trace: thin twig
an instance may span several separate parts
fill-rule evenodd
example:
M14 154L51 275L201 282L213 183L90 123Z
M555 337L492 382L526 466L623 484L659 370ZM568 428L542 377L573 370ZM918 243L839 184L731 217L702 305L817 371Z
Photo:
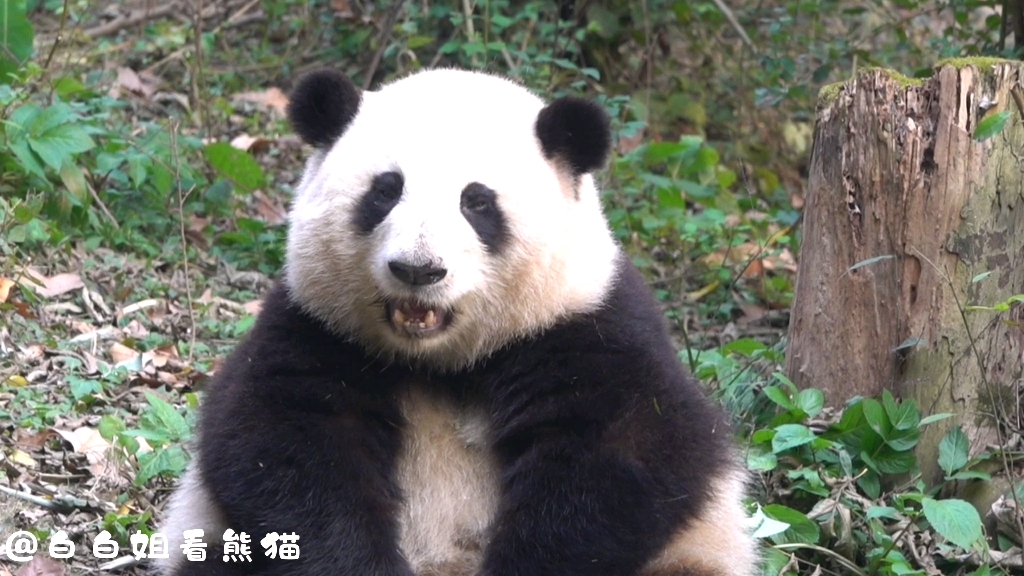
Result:
M65 513L71 512L77 510L108 511L102 504L66 495L55 495L52 499L48 499L36 496L28 492L18 491L0 484L0 492L7 494L11 496L45 509Z
M48 70L56 49L62 38L66 25L68 10L68 0L64 0L60 23L58 30L46 59L42 67L44 70Z
M389 13L387 14L383 28L378 39L378 47L374 54L366 73L363 84L363 90L369 90L384 52L390 39L396 21L399 13L404 4L403 2L395 1Z
M181 8L175 1L161 6L132 11L128 16L121 16L105 24L82 31L87 37L94 38L110 35L137 24L172 14Z
M841 564L850 571L859 576L867 576L862 569L845 557L834 551L817 545L798 543L788 543L786 544L777 544L773 548L781 550L798 549L809 549L828 556Z
M120 229L119 223L99 196L94 186L87 183L87 187L93 200L114 227L116 229Z
M188 250L185 219L185 201L194 189L194 185L187 193L181 188L180 167L180 159L178 154L177 139L178 124L174 123L170 132L171 148L175 164L175 177L178 197L179 228L182 245L183 268L188 312L190 323L190 344L187 359L190 364L193 359L197 334L197 328L193 304L189 267Z
M745 43L756 53L758 51L752 41L738 21L732 10L725 4L723 0L713 0L714 3L725 16L734 29L735 29Z
M195 68L192 72L192 81L193 97L199 113L200 127L200 135L205 136L210 134L209 117L205 99L203 95L205 91L205 79L203 69L203 59L204 55L203 44L203 14L204 9L203 0L197 0L194 7L193 20L193 29L195 49Z

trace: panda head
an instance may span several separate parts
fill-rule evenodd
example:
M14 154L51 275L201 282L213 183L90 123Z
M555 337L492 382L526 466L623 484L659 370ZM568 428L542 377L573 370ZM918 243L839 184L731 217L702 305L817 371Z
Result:
M603 165L611 147L608 120L600 106L578 98L561 98L549 104L507 79L480 73L451 70L424 71L372 92L361 92L342 74L324 69L300 80L293 92L287 115L299 136L316 149L299 184L291 211L286 274L292 299L339 334L358 341L377 354L448 370L466 366L508 343L543 330L563 318L599 307L613 280L618 250L602 213L592 173Z

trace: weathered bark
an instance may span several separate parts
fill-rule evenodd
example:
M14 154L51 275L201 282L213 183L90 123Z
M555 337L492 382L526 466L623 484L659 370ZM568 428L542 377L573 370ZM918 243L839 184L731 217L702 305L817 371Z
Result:
M1006 61L941 66L933 77L919 84L885 71L871 70L840 86L823 91L814 135L798 282L791 320L787 373L799 386L823 388L828 404L839 405L855 395L874 396L886 388L898 396L915 399L924 413L953 412L958 416L942 425L928 427L922 439L919 458L925 476L935 480L938 441L951 424L963 423L975 447L996 442L992 414L1018 422L1017 388L1023 383L1024 307L1019 305L1001 315L963 310L969 305L992 305L1024 290L1024 132L1022 114L1011 93L1024 78L1024 64ZM981 143L972 137L980 120L1004 109L1012 113L1003 132ZM971 280L985 271L992 273L978 283ZM875 257L879 260L850 269Z

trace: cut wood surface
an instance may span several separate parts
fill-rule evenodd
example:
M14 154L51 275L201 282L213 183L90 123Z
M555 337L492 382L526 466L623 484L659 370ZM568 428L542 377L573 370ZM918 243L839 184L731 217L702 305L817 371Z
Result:
M926 476L934 476L938 441L950 425L963 424L975 447L998 442L1019 423L1017 388L1023 383L1024 307L1019 303L1002 313L967 310L971 306L988 306L1024 292L1024 133L1021 122L1023 64L1009 61L979 60L940 65L931 78L920 83L883 70L865 71L849 82L822 90L813 143L796 294L791 319L786 374L800 386L822 388L830 405L839 406L855 395L874 396L886 388L898 396L916 399L924 414L951 412L957 417L925 430L918 456ZM1002 131L984 141L974 139L979 122L1005 111L1010 115ZM1005 424L1001 432L991 425L995 415Z

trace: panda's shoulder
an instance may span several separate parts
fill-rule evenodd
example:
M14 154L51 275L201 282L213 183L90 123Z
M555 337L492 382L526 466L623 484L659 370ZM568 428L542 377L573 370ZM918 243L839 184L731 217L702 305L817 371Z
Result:
M244 397L248 403L264 397L275 404L287 395L299 400L305 395L320 396L325 383L377 384L363 380L373 380L375 375L387 376L380 371L366 368L375 363L361 346L333 332L327 325L304 310L291 296L286 283L280 282L264 298L256 322L240 343L226 358L217 371L210 386L210 394L214 396L214 406L218 397L229 403Z

